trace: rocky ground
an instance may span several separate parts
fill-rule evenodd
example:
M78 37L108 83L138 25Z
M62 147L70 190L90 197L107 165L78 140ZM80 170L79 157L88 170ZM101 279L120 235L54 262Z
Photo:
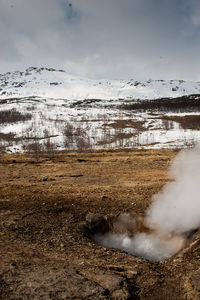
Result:
M165 183L169 180L167 171L171 161L177 152L166 150L143 150L132 152L99 151L92 153L61 153L50 159L44 157L38 161L25 155L11 155L5 154L0 156L0 256L0 299L138 299L165 300L200 299L200 233L197 232L183 250L171 258L162 262L150 262L144 259L135 257L116 249L105 248L96 244L85 236L80 229L88 214L117 215L122 212L128 212L137 217L143 213L151 201L151 196L160 190Z

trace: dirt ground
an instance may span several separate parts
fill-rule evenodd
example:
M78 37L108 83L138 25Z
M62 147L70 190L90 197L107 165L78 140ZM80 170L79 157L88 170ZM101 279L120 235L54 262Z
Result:
M24 155L10 155L6 154L0 156L0 265L0 299L132 299L165 300L200 299L200 232L196 233L191 242L182 251L166 261L156 263L132 256L120 250L105 248L96 244L83 235L80 230L80 225L85 219L88 213L112 214L116 215L122 212L130 212L134 217L143 213L151 201L151 196L160 190L169 179L168 168L173 158L178 152L166 150L142 150L133 152L98 151L94 153L79 153L57 154L53 159L43 158L39 161Z

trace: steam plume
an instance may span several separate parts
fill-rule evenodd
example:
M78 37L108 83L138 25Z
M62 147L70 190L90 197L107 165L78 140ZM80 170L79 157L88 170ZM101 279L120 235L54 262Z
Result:
M108 233L104 235L95 235L94 238L97 242L106 246L111 247L118 248L135 255L146 258L152 261L159 261L170 257L181 249L182 249L185 243L187 233L192 230L200 227L200 197L199 193L200 187L200 148L196 147L195 149L181 152L174 160L170 170L173 181L166 184L162 191L155 195L152 203L146 212L146 216L144 220L145 225L149 229L148 232L136 232L131 236L123 233L124 227L134 226L135 222L129 215L124 214L119 217L116 223L118 228L122 227L122 232L119 234Z
M175 181L167 183L161 192L153 197L153 203L147 211L147 221L149 226L163 232L170 233L181 234L196 228L200 227L200 155L200 150L198 146L195 149L182 152L175 158L171 167L170 172Z

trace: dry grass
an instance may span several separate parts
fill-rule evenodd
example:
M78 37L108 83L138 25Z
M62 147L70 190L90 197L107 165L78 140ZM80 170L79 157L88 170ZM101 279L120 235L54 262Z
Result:
M183 129L191 129L196 130L200 129L200 115L189 115L185 116L167 116L159 117L159 119L170 121L173 121L179 123Z
M82 213L86 210L109 212L134 209L141 213L149 203L152 194L158 191L167 180L166 174L166 170L171 160L175 156L175 152L159 150L152 150L150 151L124 152L105 151L105 152L98 151L93 153L71 153L67 154L61 153L57 155L51 160L46 158L42 158L38 161L25 155L2 155L0 159L0 172L2 175L0 187L3 191L1 194L2 199L8 201L9 205L16 205L14 198L20 206L26 205L27 206L32 205L30 199L37 200L38 206L42 206L40 202L46 200L56 202L58 198L67 199L75 199L78 194L79 206L82 202L85 208L81 207ZM109 200L106 206L102 205L102 197L107 196ZM69 177L73 174L82 174L83 176L79 178ZM45 183L40 180L44 177L48 177L49 180ZM27 203L25 199L29 199Z
M146 129L142 126L145 124L145 121L140 121L126 120L122 120L118 119L120 120L115 120L113 123L107 124L105 122L104 126L108 126L113 128L115 129L119 129L132 128L142 131L140 130L144 130Z
M183 300L187 299L196 300L199 295L196 290L199 286L199 250L197 242L182 254L162 263L151 263L118 250L104 248L95 244L83 236L79 229L79 224L84 220L88 212L106 214L116 214L127 211L134 215L142 214L151 201L151 196L160 190L168 180L168 168L176 153L168 150L119 151L110 151L98 151L91 153L58 153L51 159L42 157L39 161L22 154L11 155L5 154L0 155L0 191L1 195L0 204L1 223L0 228L0 291L1 299L129 299L154 299L158 300L175 299ZM191 273L196 277L192 280Z

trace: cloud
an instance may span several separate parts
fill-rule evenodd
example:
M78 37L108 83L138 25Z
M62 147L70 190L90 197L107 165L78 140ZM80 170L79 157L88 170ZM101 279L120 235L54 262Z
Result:
M195 80L200 80L199 71L200 64L198 60L200 40L197 28L199 24L199 16L200 6L197 1L191 0L189 5L187 0L164 0L160 1L152 0L100 0L70 0L41 0L0 0L0 58L1 72L23 68L32 65L41 66L48 66L65 68L72 73L93 78L159 78L179 78Z

